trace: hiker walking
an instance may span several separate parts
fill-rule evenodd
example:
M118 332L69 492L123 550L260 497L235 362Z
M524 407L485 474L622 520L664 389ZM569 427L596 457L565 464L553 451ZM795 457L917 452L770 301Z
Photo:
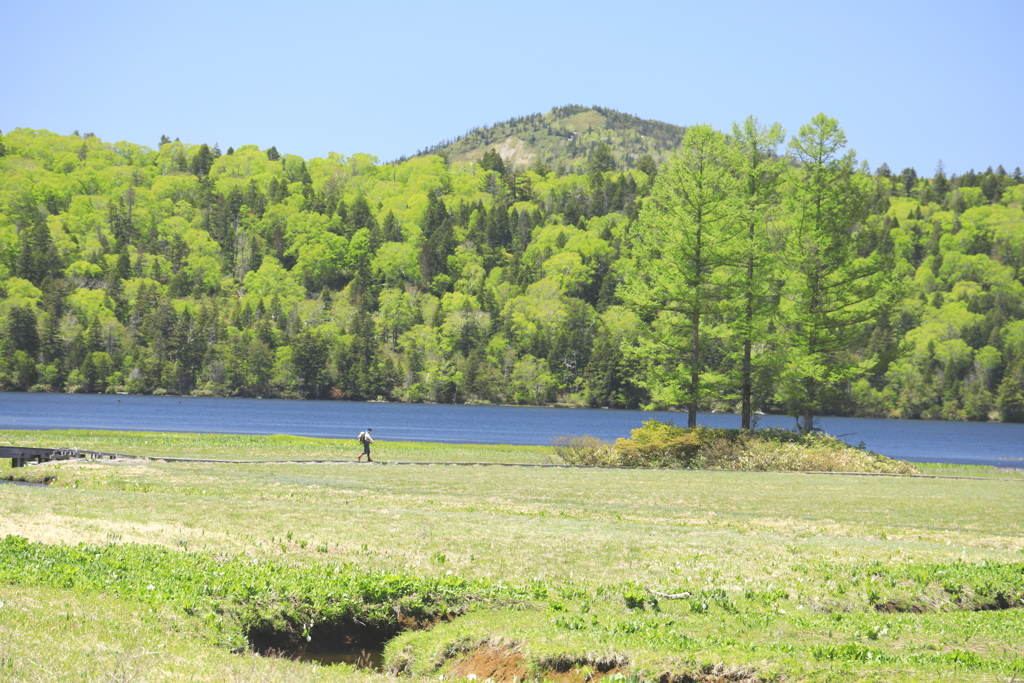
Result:
M358 439L363 446L363 451L356 460L361 461L363 456L366 456L368 462L373 462L370 453L370 447L374 442L372 435L372 429L367 429L360 433Z

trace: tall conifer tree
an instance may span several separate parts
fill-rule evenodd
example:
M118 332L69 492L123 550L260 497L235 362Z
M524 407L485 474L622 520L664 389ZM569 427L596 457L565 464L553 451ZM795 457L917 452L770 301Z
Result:
M741 428L750 429L752 425L753 359L754 342L765 339L771 311L767 310L770 299L766 269L768 227L779 205L779 181L787 162L777 155L777 148L784 141L785 131L778 122L769 127L761 126L755 117L749 116L742 125L733 124L733 143L737 153L739 185L738 190L740 200L738 218L746 230L744 274L740 279L740 286L742 311L735 318L734 326L742 343L742 355L740 388L741 402Z
M819 410L825 390L867 372L876 362L870 358L858 361L849 354L864 326L882 316L896 300L898 278L906 274L891 248L887 233L875 236L863 223L871 187L866 168L858 168L854 150L845 151L847 138L836 120L819 113L790 141L789 148L797 165L790 169L786 200L787 224L777 243L776 254L781 276L785 278L780 311L785 356L780 393L804 434L814 430L814 414Z
M701 400L723 384L723 377L701 356L709 323L733 290L736 265L743 260L744 226L737 219L736 156L722 133L704 124L688 130L680 153L671 159L660 174L633 230L633 262L620 291L623 301L651 320L634 352L650 361L647 383L655 403L668 405L683 404L688 406L688 425L694 428Z

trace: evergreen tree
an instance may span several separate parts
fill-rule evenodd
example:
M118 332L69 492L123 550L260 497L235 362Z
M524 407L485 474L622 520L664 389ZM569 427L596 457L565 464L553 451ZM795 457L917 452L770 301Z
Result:
M424 237L429 240L437 229L449 221L449 212L442 199L435 193L431 192L428 196L428 205L421 223L421 227Z
M456 244L450 220L445 220L433 230L431 235L424 245L423 257L427 267L423 274L424 280L428 282L440 276L450 277L448 266L448 257L454 253ZM443 285L443 291L447 291L448 287Z
M916 171L913 167L909 167L902 170L898 180L903 185L904 196L910 196L918 178Z
M578 393L583 387L583 380L591 354L594 327L593 312L588 305L577 299L569 299L567 303L568 307L568 314L565 321L554 334L548 356L549 368L559 379L560 385L572 393Z
M348 237L364 228L372 232L378 226L369 205L364 195L359 194L353 202L348 218Z
M996 401L1002 422L1020 423L1024 421L1024 364L1020 363L1006 373L998 388Z
M300 389L307 398L320 398L328 382L327 364L329 355L329 343L322 335L315 330L308 330L299 334L292 340L293 358L299 378Z
M657 164L651 156L645 154L637 161L636 168L646 174L652 182L655 178L658 172L658 168Z
M205 178L209 173L215 159L214 155L210 149L206 144L202 144L192 159L190 166L190 170L192 174L200 178Z
M479 163L480 167L485 171L494 171L500 175L504 175L506 171L504 162L493 146L485 152Z
M486 229L485 233L487 246L497 249L503 250L511 246L511 235L509 214L508 207L504 205L496 205L486 214Z
M949 183L944 171L944 166L941 160L938 163L932 185L934 191L938 202L943 203L949 190Z
M22 230L18 237L19 242L17 261L15 265L15 272L17 276L28 280L37 286L41 284L48 275L57 278L62 276L62 264L61 259L51 238L48 225L40 220L36 220Z
M403 240L403 236L400 223L395 216L393 211L389 211L384 221L381 232L384 240L395 242L399 242Z
M380 395L386 395L381 376L380 353L374 321L368 313L360 312L354 317L351 342L342 348L338 356L337 363L339 375L339 386L348 397L357 400L371 400Z
M40 343L35 307L29 304L21 306L15 306L8 312L7 329L7 336L12 349L25 352L30 358L35 359L39 351Z
M615 159L610 146L606 143L601 143L594 149L589 158L587 166L587 174L592 188L599 184L604 173L614 171L616 167Z

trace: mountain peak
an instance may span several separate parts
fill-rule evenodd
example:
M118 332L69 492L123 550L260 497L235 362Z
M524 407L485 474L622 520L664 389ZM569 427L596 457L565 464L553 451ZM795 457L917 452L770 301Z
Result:
M603 143L609 145L619 170L633 169L642 157L649 156L660 165L680 145L687 128L658 121L645 119L599 106L568 105L554 108L547 112L518 117L484 127L478 127L455 139L442 142L419 152L414 156L440 154L455 162L478 162L489 149L494 148L505 163L521 169L545 167L566 172L584 173L592 151Z

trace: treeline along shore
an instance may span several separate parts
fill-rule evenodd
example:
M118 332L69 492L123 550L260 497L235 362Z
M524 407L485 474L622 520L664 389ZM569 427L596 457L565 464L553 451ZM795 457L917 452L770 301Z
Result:
M568 107L502 124L502 143L468 150L478 133L412 158L385 164L366 154L309 159L249 145L235 149L163 139L157 147L20 128L0 135L0 387L7 390L630 407L649 406L744 412L789 412L810 430L815 414L963 420L1024 421L1024 181L1020 169L924 173L858 161L836 120L820 115L792 135L750 117L726 133L699 125L654 141L659 129L607 110Z

